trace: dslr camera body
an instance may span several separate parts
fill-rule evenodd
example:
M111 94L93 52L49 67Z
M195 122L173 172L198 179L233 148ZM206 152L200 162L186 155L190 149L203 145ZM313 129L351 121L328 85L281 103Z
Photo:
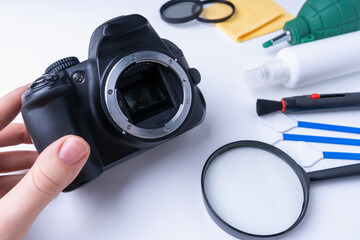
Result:
M200 81L200 73L194 68L190 68L181 50L173 43L165 39L161 39L145 18L139 15L129 15L113 19L99 26L93 33L90 41L88 59L80 63L76 57L63 58L49 66L41 77L34 81L27 91L22 95L22 115L30 136L38 152L42 151L53 142L63 136L70 134L80 136L88 142L91 148L90 157L79 175L64 191L71 191L99 176L104 171L142 152L177 136L200 124L205 117L206 105L204 98L197 85Z

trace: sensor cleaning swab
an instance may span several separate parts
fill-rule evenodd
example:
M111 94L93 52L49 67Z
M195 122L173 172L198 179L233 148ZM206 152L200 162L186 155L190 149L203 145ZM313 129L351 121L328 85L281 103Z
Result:
M299 121L295 120L290 117L283 114L277 114L274 116L269 116L268 118L264 118L263 124L267 125L272 128L275 128L276 131L285 133L286 132L297 127L300 128L323 130L337 132L360 134L360 128L347 126L328 124L311 122L303 121ZM270 124L266 123L270 122Z
M284 133L282 135L284 141L299 141L310 142L319 143L334 144L343 145L360 146L360 139L339 138L333 137L316 136L306 135L290 134Z
M297 121L297 127L304 128L314 129L332 131L341 132L345 133L349 133L360 134L360 128L354 127L327 124L310 122L302 121Z
M262 126L262 137L266 138L268 143L273 144L273 145L281 141L297 141L310 142L317 143L336 144L341 145L360 146L360 139L338 138L334 137L316 136L306 135L292 134L284 133L280 133L270 127Z
M308 168L313 166L318 162L323 159L328 159L347 160L360 160L360 153L337 152L331 152L325 151L323 152L315 148L304 142L299 142L299 149L301 165L304 167Z

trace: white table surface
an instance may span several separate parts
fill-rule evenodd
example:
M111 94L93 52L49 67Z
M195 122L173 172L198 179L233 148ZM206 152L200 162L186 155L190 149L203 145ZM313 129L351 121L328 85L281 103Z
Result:
M50 240L141 239L235 239L218 227L210 218L203 205L200 184L201 169L209 155L219 147L232 141L249 139L260 140L259 128L263 121L255 113L255 99L260 98L279 100L283 97L313 93L335 93L360 91L360 77L358 73L296 89L289 89L279 86L250 89L244 84L243 75L245 71L273 58L285 44L264 50L261 43L277 34L274 33L242 43L236 43L214 26L194 21L180 25L172 25L162 21L159 15L159 8L165 1L158 0L76 1L19 1L1 0L0 5L0 42L1 96L18 86L31 82L39 76L49 64L63 57L76 56L82 61L86 60L89 40L92 32L98 25L116 16L138 13L146 17L161 37L170 39L183 50L190 66L198 68L202 75L202 81L199 86L204 93L207 103L207 117L202 125L174 139L111 169L91 183L76 191L59 195L40 215L24 239ZM360 239L360 176L313 184L310 193L310 200L307 213L301 224L283 239ZM294 119L354 126L359 126L360 111L345 111L340 112L292 115ZM304 1L276 0L295 16ZM324 160L309 170L321 169L346 164L339 160ZM286 142L277 146L286 150L295 160L300 159L295 144ZM358 147L315 145L320 148L359 152ZM321 132L313 130L308 132L314 135ZM301 129L293 132L306 132Z

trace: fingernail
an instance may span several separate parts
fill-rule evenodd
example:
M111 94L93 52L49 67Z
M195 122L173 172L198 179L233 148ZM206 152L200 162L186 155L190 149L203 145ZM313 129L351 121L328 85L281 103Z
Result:
M77 163L88 153L89 149L82 141L76 138L68 138L63 144L59 152L59 158L63 161L69 165L74 165Z

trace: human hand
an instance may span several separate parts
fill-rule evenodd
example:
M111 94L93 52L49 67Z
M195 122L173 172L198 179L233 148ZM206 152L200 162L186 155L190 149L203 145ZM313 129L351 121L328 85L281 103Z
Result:
M25 175L10 175L0 176L0 237L2 240L12 239L22 239L36 218L49 202L53 199L68 185L75 179L84 165L90 153L90 147L82 138L70 135L60 138L49 146L39 155L33 151L16 151L0 152L0 173L10 172L19 170L30 169ZM23 123L10 123L19 113L21 106L21 94L26 91L28 85L16 89L0 99L0 147L12 146L23 143L31 144L32 142Z

